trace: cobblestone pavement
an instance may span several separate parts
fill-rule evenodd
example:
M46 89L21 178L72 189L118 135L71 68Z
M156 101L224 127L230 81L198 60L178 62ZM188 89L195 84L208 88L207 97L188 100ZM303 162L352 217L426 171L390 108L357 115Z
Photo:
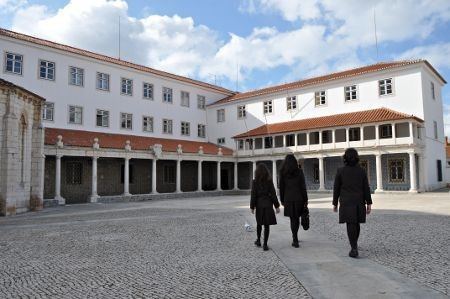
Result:
M253 246L254 234L243 231L243 220L239 210L185 209L156 207L150 202L145 204L81 205L0 219L0 298L296 298L309 298L308 293L272 251L265 252Z
M450 296L450 234L449 230L450 224L450 216L421 213L408 211L402 212L390 210L376 210L368 216L367 223L361 225L361 235L359 245L361 255L403 274L427 286ZM337 225L337 214L334 218L330 209L314 209L314 201L311 205L311 227L313 231L327 235L338 242L348 244L345 224Z

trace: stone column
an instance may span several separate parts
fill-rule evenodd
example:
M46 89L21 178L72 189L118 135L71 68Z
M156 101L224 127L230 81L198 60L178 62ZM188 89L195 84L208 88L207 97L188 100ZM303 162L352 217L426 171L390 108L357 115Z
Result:
M235 162L234 165L234 188L232 189L237 190L239 189L238 186L238 162Z
M409 132L410 142L411 144L414 143L414 130L413 123L411 122L409 122Z
M376 145L379 146L380 142L379 125L376 125L375 128L375 133Z
M383 192L383 187L382 168L382 163L381 154L377 154L376 157L376 169L377 187L375 191L376 192Z
M181 193L181 159L177 159L176 166L176 193Z
M221 163L219 160L217 163L217 189L215 190L220 191L222 190L221 185Z
M272 160L272 175L273 183L276 190L277 188L277 173L276 160Z
M255 175L256 165L256 161L252 161L252 178L255 179Z
M391 125L392 127L392 137L394 141L394 144L396 144L396 128L395 123Z
M324 165L324 157L319 157L319 189L317 190L322 191L326 190L325 189L325 182Z
M333 129L332 132L332 138L333 148L336 148L336 129Z
M346 130L346 146L348 149L350 140L349 128L344 129Z
M364 126L361 126L360 129L360 141L363 147L364 145Z
M56 173L55 180L55 199L57 199L60 205L64 205L65 204L65 200L61 195L61 163L62 155L58 154L56 156L56 168L55 175Z
M123 195L125 196L129 196L130 195L129 190L129 162L130 158L126 157L124 160L125 161L124 166L124 191Z
M153 159L152 168L152 194L158 194L157 189L157 159L155 158Z
M197 191L202 191L202 165L203 161L199 160L198 163L198 175L197 173L198 178L198 182Z
M410 178L410 188L409 192L412 193L417 193L417 183L416 176L417 178L416 168L416 164L415 153L411 152L409 154Z
M97 202L98 197L97 184L97 167L98 157L93 156L92 159L92 182L90 202L93 203L93 202Z

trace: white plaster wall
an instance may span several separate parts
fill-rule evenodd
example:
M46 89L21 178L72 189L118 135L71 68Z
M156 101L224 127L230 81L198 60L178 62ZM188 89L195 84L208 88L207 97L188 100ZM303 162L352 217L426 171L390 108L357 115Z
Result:
M197 138L197 124L207 124L206 111L197 108L197 95L205 95L208 104L214 102L226 96L226 95L195 85L189 84L158 76L76 55L69 54L61 51L11 39L0 37L0 51L2 56L0 61L1 75L4 79L12 82L46 98L48 102L55 102L55 108L54 121L45 121L44 126L52 127L114 133L202 141L206 138ZM7 51L23 55L24 62L23 75L17 75L4 72L5 57L3 53ZM39 59L49 60L56 63L56 75L54 81L38 79ZM84 69L84 87L69 85L69 65ZM83 125L76 125L68 123L68 105L83 106ZM97 127L95 121L96 109L110 110L110 128ZM110 75L110 91L96 90L96 72L103 72ZM133 113L133 131L120 129L120 112ZM133 79L133 96L120 95L120 83L121 77ZM142 132L142 119L144 115L154 117L154 133ZM142 90L143 81L154 85L154 100L143 99ZM173 104L162 103L162 86L173 88ZM173 119L173 135L168 135L162 133L162 118ZM190 136L182 136L180 130L180 121L190 121L191 131ZM180 105L180 94L182 90L190 93L190 107L184 107ZM210 130L207 126L207 135Z

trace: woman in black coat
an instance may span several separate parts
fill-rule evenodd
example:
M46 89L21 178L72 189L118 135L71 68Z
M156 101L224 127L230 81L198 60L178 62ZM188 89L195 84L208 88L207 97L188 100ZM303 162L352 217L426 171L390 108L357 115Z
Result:
M272 179L267 168L264 164L261 163L257 165L255 173L255 178L252 183L250 206L252 214L255 214L256 209L257 235L257 239L254 244L259 247L261 246L261 240L260 242L262 227L264 224L264 239L263 250L266 251L269 249L267 245L270 229L270 225L277 225L275 214L273 208L274 206L276 209L276 213L280 213L279 207L280 205L278 201Z
M360 223L365 223L366 219L366 214L370 214L372 201L370 189L366 172L358 165L359 159L357 150L350 148L345 151L343 158L345 166L337 170L334 186L333 199L333 211L337 213L338 203L339 200L339 223L347 223L347 232L351 248L348 256L356 258L358 256L357 243L360 232Z
M280 172L280 200L284 208L284 215L290 218L291 229L293 241L292 246L296 248L299 248L298 233L300 222L300 218L303 212L303 210L308 204L308 198L306 189L305 178L303 172L299 167L296 158L291 154L286 156Z

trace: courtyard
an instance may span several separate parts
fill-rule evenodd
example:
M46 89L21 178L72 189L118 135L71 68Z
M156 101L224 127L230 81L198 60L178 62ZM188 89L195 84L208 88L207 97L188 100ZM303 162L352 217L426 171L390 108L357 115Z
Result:
M278 225L272 227L269 242L270 251L265 252L253 245L255 233L244 230L244 224L248 221L254 228L255 222L248 209L249 196L232 196L161 200L129 203L98 203L70 205L0 219L0 298L330 298L447 298L450 294L449 250L450 246L450 197L448 192L419 194L394 194L374 195L374 210L363 227L360 242L360 259L349 259L345 227L337 224L337 215L331 212L331 199L329 194L312 194L309 205L311 210L311 230L299 234L301 244L299 249L290 247L289 220L278 214Z

